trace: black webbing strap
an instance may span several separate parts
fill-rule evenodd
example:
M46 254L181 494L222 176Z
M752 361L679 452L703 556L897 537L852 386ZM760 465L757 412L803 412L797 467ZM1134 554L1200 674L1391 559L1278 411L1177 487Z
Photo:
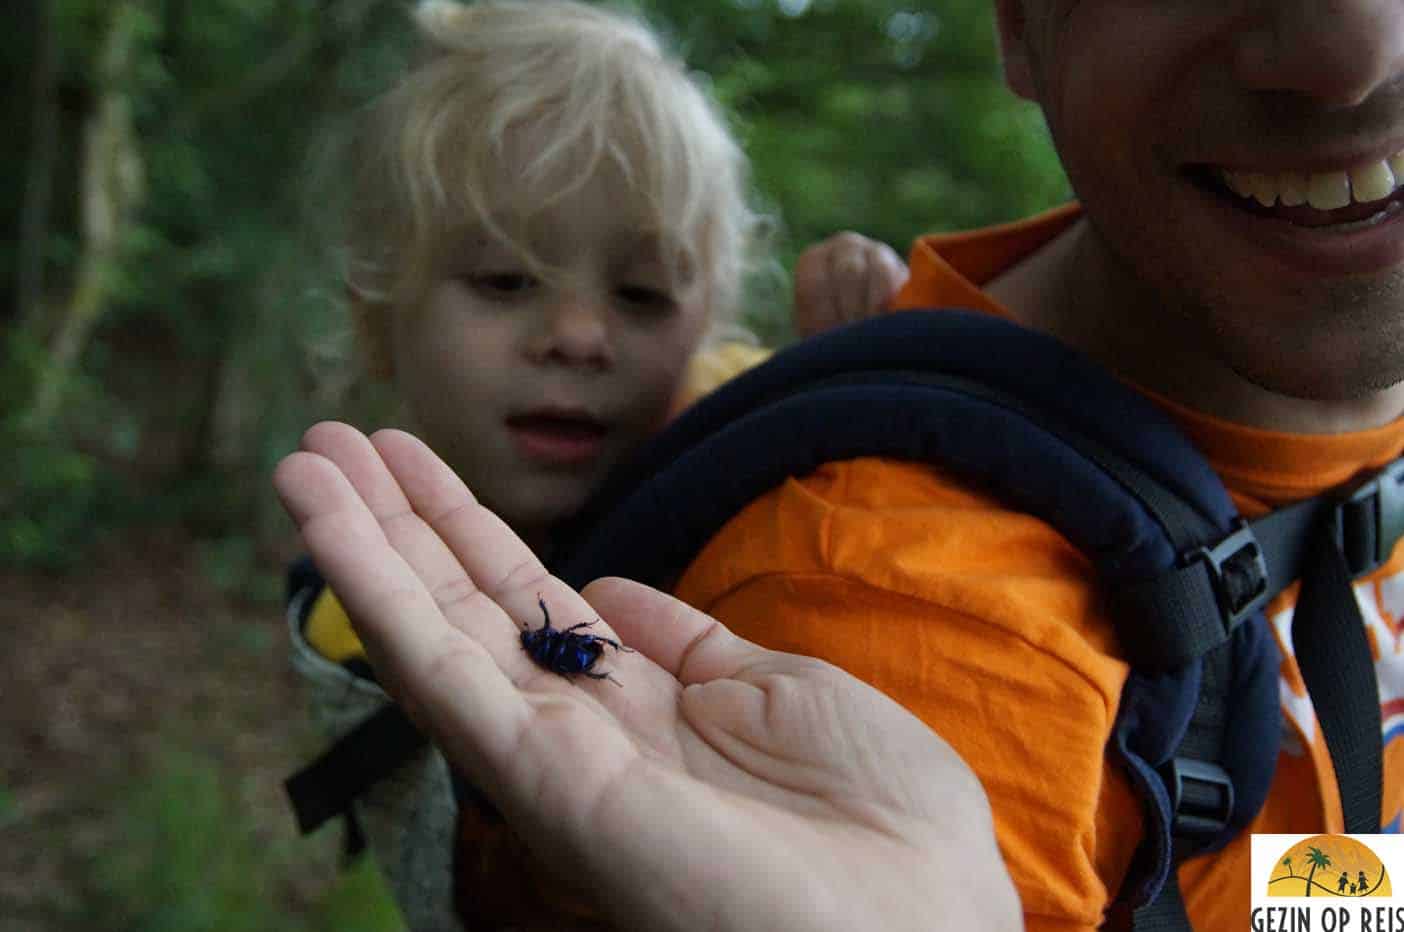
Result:
M1269 561L1274 586L1301 578L1301 589L1293 616L1292 647L1336 773L1347 833L1377 833L1382 801L1382 739L1378 687L1369 640L1353 589L1353 580L1387 562L1404 530L1404 460L1397 460L1344 496L1319 497L1281 510L1253 523L1265 548L1274 552Z
M1171 870L1157 898L1131 913L1129 927L1137 932L1189 932L1192 928L1181 895L1176 868L1222 832L1233 812L1232 780L1215 762L1223 759L1222 749L1227 729L1229 696L1233 674L1232 646L1226 642L1205 655L1202 667L1200 694L1191 720L1176 755L1162 770L1176 810L1171 828L1174 836Z
M1235 626L1303 575L1313 529L1339 505L1334 497L1316 497L1273 512L1238 527L1221 540L1185 553L1180 565L1150 579L1122 586L1111 595L1115 610L1147 621L1125 645L1129 661L1143 669L1174 669L1205 655L1227 640Z
M1294 615L1292 629L1293 649L1337 776L1346 833L1378 833L1382 801L1382 740L1379 695L1370 645L1353 589L1353 579L1331 521L1318 526Z
M348 809L343 815L344 832L342 866L348 868L368 847L367 840L357 814L354 810Z
M344 736L310 764L285 781L285 789L295 813L300 831L304 834L310 833L335 816L351 811L351 804L372 786L393 773L407 760L427 744L427 740L411 723L397 705L386 705Z
M1183 554L1179 565L1149 579L1119 585L1107 595L1117 616L1135 618L1143 621L1123 638L1123 649L1132 665L1143 670L1162 671L1180 668L1226 644L1235 627L1281 589L1271 590L1263 550L1252 528L1241 523L1227 537L1210 545L1194 548Z
M1337 506L1335 498L1323 496L1306 500L1280 509L1248 522L1264 554L1268 575L1268 588L1273 598L1303 576L1306 568L1314 531Z
M1153 902L1135 911L1132 916L1130 927L1135 932L1189 932L1192 928L1183 900L1176 872L1172 869L1160 893Z
M1147 621L1124 646L1131 664L1144 669L1174 669L1205 655L1227 639L1235 625L1304 575L1314 529L1341 507L1351 530L1343 541L1353 575L1358 576L1380 564L1400 532L1369 509L1375 500L1357 494L1343 504L1336 496L1318 496L1278 510L1242 525L1218 542L1186 552L1180 565L1150 579L1123 585L1110 596L1115 610Z

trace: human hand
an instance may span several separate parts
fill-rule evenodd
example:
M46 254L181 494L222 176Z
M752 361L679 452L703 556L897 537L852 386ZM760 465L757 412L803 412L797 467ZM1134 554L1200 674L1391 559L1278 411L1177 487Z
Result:
M879 692L824 662L762 649L735 636L713 619L655 590L617 578L597 581L578 594L548 573L525 545L420 441L400 431L381 431L370 440L344 424L314 426L275 472L274 483L319 568L339 594L386 687L461 771L494 802L535 855L569 888L583 893L620 927L660 929L931 929L939 919L952 929L1019 929L1019 903L995 844L987 800L972 772L924 724ZM538 598L545 600L556 628L600 618L589 633L618 639L634 652L607 651L598 668L617 682L560 676L536 666L522 648L519 632L542 624Z
M841 232L808 247L799 256L794 269L794 318L796 331L802 336L809 336L874 315L883 310L907 280L908 268L895 251L886 244L852 232Z

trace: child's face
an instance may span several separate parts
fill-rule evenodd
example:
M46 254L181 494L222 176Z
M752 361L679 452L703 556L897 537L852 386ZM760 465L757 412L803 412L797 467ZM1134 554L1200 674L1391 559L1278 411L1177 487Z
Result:
M707 327L706 288L699 275L671 269L655 240L642 235L622 217L620 194L605 183L592 182L545 214L539 227L549 231L549 241L534 243L540 255L568 274L565 284L538 279L506 244L472 235L448 251L421 309L396 316L393 329L394 378L419 433L464 479L477 496L538 547L551 525L578 510L609 470L664 423L687 364Z

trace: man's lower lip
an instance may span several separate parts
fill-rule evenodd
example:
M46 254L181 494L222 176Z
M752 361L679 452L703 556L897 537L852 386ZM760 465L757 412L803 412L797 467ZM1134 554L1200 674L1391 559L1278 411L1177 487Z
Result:
M509 433L518 450L529 459L557 464L570 465L588 462L598 456L603 446L604 436L594 437L571 436L561 432L535 428L509 427Z
M1397 204L1387 207L1387 215L1375 220L1329 226L1302 226L1279 218L1261 215L1238 207L1228 197L1200 189L1198 193L1238 236L1250 240L1258 249L1275 256L1287 278L1318 279L1375 273L1404 264L1404 210Z

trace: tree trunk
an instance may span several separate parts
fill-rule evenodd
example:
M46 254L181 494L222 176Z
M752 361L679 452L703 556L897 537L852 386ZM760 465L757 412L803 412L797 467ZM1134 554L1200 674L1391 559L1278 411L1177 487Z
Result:
M81 191L82 248L75 286L50 343L48 362L40 373L28 419L30 426L42 429L51 423L89 337L110 300L115 270L119 261L122 242L143 197L143 165L133 125L130 83L138 25L146 0L120 0L114 4L97 71L99 86L98 103L84 125Z
M24 326L34 326L42 317L45 254L48 237L52 180L57 134L57 33L48 0L30 0L35 32L35 57L31 81L31 126L29 158L21 220L15 312L17 321Z

